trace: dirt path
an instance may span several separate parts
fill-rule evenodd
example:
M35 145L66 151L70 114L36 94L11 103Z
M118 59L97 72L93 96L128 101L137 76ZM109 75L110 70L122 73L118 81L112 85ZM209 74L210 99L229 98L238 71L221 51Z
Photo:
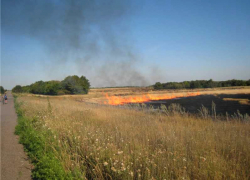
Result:
M17 123L17 116L15 112L14 105L14 99L10 92L7 93L8 99L8 104L2 104L2 101L1 104L1 157L0 161L1 169L1 180L30 180L31 178L31 166L28 161L22 145L18 143L18 138L19 137L14 134L15 127Z

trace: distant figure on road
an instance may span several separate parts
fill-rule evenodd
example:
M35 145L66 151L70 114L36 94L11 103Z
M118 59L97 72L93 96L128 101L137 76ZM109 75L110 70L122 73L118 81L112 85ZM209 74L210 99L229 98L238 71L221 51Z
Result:
M8 101L7 95L5 93L4 99L4 103L7 104L7 99Z

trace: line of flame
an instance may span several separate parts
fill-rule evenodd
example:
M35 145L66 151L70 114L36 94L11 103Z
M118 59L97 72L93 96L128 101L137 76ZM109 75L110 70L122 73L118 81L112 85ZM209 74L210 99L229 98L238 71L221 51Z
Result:
M165 100L179 98L186 97L197 96L201 94L198 92L194 92L196 93L189 93L178 95L162 95L154 96L149 94L141 96L136 96L124 97L112 96L108 96L108 94L106 94L107 101L104 102L104 104L115 105L119 105L131 103L141 103L158 100Z

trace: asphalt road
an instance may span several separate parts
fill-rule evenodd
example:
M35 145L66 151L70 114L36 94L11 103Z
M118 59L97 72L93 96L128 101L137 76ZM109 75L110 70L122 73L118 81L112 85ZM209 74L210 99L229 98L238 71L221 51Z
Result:
M28 160L27 156L24 151L22 145L18 143L18 136L14 135L15 127L17 124L17 116L15 112L14 105L14 99L10 92L7 92L8 100L8 104L3 104L1 101L1 112L0 110L1 116L1 157L0 161L1 169L0 175L1 173L1 180L31 180L31 169L32 167Z

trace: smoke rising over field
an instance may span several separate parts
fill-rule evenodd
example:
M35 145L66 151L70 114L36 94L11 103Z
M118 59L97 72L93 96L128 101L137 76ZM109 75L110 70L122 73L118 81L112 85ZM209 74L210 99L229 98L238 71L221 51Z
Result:
M59 74L63 71L67 71L67 64L73 64L76 68L76 73L86 75L94 86L140 85L146 85L149 83L141 72L137 68L138 64L142 64L135 49L134 49L132 40L128 38L129 30L129 23L131 18L135 12L135 8L130 1L117 1L113 0L101 1L90 1L84 0L80 1L66 0L45 0L41 1L35 0L25 0L21 1L15 0L2 0L2 28L3 32L20 36L24 36L37 40L45 49L45 53L49 55L49 62L44 62L48 74L53 69L53 73L58 72ZM49 63L49 69L47 65Z

